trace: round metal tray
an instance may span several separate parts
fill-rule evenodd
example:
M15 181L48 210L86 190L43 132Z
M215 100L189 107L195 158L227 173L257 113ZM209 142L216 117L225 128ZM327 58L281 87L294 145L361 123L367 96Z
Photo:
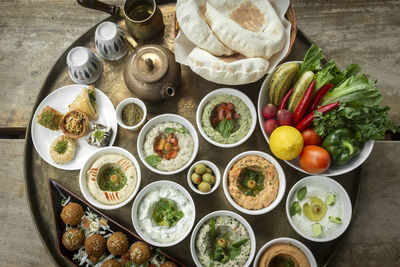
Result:
M34 148L29 127L27 130L24 161L25 184L27 200L35 226L46 249L56 265L65 266L70 264L58 253L55 227L53 219L48 182L49 176L80 196L78 180L79 171L67 171L58 169L48 164L42 159ZM269 240L279 237L291 237L297 239L307 245L313 253L319 266L324 266L328 264L343 241L344 236L323 245L305 240L295 233L288 223L285 212L285 202L288 190L298 181L306 175L292 168L283 162L279 161L285 172L287 181L287 189L283 200L273 211L264 215L256 216L243 215L253 228L256 236L257 251ZM211 91L224 86L207 81L193 73L188 67L182 65L182 85L174 97L162 102L146 102L148 110L148 119L163 113L174 113L184 116L195 126L195 114L197 106L203 97ZM166 178L179 183L190 191L196 204L196 223L204 216L213 211L222 209L236 211L226 199L223 192L222 185L213 193L205 196L196 194L189 188L186 178L187 170L178 174L165 177L151 172L144 165L140 163L143 174L142 188L151 182ZM259 150L271 153L258 125L250 139L240 146L229 149L218 148L208 143L204 138L200 137L200 148L196 160L206 159L215 162L222 174L226 165L235 155L248 150ZM45 96L58 88L73 83L69 77L65 62L68 51L75 46L84 46L94 51L94 33L96 25L71 45L56 62L45 81L36 101L34 111ZM122 100L133 95L126 86L123 79L123 66L128 57L115 62L104 61L104 72L95 85L109 97L115 107ZM357 206L360 184L360 167L352 172L335 178L347 191L352 201L354 214ZM174 4L160 6L164 16L165 27L164 38L151 42L162 44L172 50L175 30L174 20L175 6ZM188 266L193 266L189 245L190 235L180 243L172 247L162 250ZM138 157L136 149L136 141L138 133L119 128L115 145L126 149ZM301 30L297 29L297 36L290 54L286 60L301 60L311 43ZM114 211L103 211L107 215L134 232L130 214L132 203ZM255 83L233 87L245 93L256 105L259 90L263 79ZM117 23L124 29L124 23L120 18L111 17L106 19Z

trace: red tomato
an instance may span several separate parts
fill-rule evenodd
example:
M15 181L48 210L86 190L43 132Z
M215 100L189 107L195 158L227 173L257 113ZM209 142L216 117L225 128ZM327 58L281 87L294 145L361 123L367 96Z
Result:
M308 172L315 174L319 174L325 171L329 168L330 164L330 156L328 152L323 148L318 146L313 145L309 145L304 147L300 155L300 165L302 169Z
M304 146L310 145L314 145L319 146L322 144L322 140L320 136L317 134L315 132L313 128L311 128L304 130L302 133L303 140L304 142Z

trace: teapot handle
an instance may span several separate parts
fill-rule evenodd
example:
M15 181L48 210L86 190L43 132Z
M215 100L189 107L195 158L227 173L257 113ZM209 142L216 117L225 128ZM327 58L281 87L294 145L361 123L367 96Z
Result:
M78 4L84 7L100 11L105 12L111 15L120 15L121 9L120 11L120 7L114 5L110 5L100 1L96 0L77 0Z

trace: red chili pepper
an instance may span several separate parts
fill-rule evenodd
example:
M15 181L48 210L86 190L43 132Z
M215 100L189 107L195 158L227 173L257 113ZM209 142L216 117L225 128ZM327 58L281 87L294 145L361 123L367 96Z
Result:
M310 126L312 122L315 117L314 112L312 112L308 115L296 125L296 129L300 131L301 132ZM321 112L323 114L339 106L339 101L333 103L325 105L315 111Z
M315 81L314 79L305 93L301 101L297 107L294 113L294 124L297 124L303 117L306 111L309 104L310 104L313 91L313 90L315 86Z
M278 109L279 110L285 109L287 103L293 91L293 88L291 89L285 94L280 103Z
M308 114L315 110L316 110L322 99L325 95L333 86L333 84L327 84L319 89L315 95L308 108L306 114Z

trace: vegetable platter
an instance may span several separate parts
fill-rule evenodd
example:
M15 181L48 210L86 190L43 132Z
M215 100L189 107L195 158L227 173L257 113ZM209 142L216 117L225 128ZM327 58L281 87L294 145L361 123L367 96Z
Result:
M303 61L286 62L277 67L264 81L261 87L258 100L258 119L263 134L275 156L285 161L291 166L300 171L311 174L323 174L329 176L337 176L351 171L359 166L367 159L373 148L374 140L383 139L386 131L399 131L397 127L387 114L389 107L381 105L382 96L376 85L376 80L369 79L364 75L359 73L361 69L357 64L350 65L342 72L333 60L323 63L324 57L319 47L312 45L305 54Z
M80 197L82 197L78 183L79 170L67 171L56 168L46 163L40 156L34 148L31 136L27 134L25 150L25 180L27 201L36 227L45 247L55 264L63 267L71 264L59 254L57 247L58 243L54 226L48 183L48 177L52 177L56 181ZM147 103L148 113L147 119L166 113L172 113L180 115L189 120L192 124L196 126L196 108L203 97L221 85L204 80L186 68L182 68L182 85L172 100L162 102L156 105ZM195 161L206 159L216 164L218 169L222 173L229 161L237 155L246 150L262 150L272 155L264 138L260 131L254 131L253 135L242 145L230 149L216 147L209 143L203 138L199 138L199 152ZM242 215L253 228L256 238L256 251L273 238L284 236L300 239L287 223L281 224L282 220L286 220L284 205L278 205L273 212L268 214L268 220L263 216ZM71 48L80 45L95 51L94 36L96 25L73 43L71 47L64 52L56 62L44 83L36 102L35 109L44 98L56 89L72 83L68 75L68 71L65 65L66 55ZM167 179L182 185L189 191L194 201L196 209L195 225L207 214L216 210L235 210L226 199L221 185L209 195L196 194L189 188L186 170L178 174L170 175ZM104 72L101 78L95 83L95 87L102 91L110 100L115 107L124 99L133 96L126 86L121 75L127 56L116 63L104 62ZM325 265L333 258L342 241L343 236L322 246L304 239L300 240L312 251L319 265ZM159 5L164 16L165 30L163 39L158 41L173 51L175 5L171 4ZM188 236L179 244L163 249L165 253L175 258L180 262L188 266L193 266L190 250L190 237ZM351 197L353 207L356 207L360 182L360 174L357 170L337 177L336 180L341 183ZM137 157L136 141L139 133L119 128L114 145L124 148ZM131 203L119 209L103 211L105 215L111 218L129 230L134 231L130 215L132 207ZM301 60L304 56L311 43L298 28L292 52L287 59L288 61ZM263 80L261 80L252 84L233 87L244 92L255 104ZM282 164L285 173L287 189L291 187L305 175L290 166ZM166 178L149 170L140 162L142 173L141 189L148 184ZM125 28L124 21L111 16L108 20L117 23L120 27Z

